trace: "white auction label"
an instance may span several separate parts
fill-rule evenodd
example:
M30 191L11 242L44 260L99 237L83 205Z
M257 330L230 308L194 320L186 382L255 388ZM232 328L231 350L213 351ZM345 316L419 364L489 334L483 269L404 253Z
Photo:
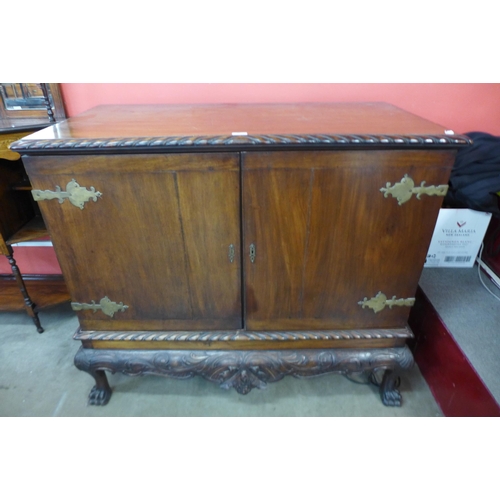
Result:
M436 224L424 267L469 267L473 266L491 218L491 213L481 212L468 209L441 209Z

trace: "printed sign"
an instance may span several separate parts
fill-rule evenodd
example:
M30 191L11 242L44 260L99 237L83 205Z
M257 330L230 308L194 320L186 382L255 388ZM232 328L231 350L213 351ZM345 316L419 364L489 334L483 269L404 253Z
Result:
M452 267L461 268L473 266L486 232L491 217L490 213L476 211L468 209L441 209L436 224L424 267Z

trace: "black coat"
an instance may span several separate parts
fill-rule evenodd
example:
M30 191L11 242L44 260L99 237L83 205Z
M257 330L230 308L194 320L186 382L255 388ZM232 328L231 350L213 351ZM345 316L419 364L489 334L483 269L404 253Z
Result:
M457 208L469 208L474 210L493 213L496 217L500 217L499 196L495 193L500 192L500 138L483 132L471 132L466 135L473 140L473 144L459 150L450 177L448 194L445 199L445 205Z

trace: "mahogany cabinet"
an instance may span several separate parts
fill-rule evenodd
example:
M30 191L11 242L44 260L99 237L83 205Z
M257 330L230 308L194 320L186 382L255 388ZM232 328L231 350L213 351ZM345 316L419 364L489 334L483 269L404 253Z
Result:
M101 106L23 139L12 147L24 155L24 162L60 262L81 326L73 337L83 343L75 358L76 366L94 376L96 383L89 397L90 404L106 404L112 394L104 370L132 375L156 374L182 379L198 375L244 394L290 375L298 378L338 372L358 381L379 384L384 405L400 405L401 397L396 384L401 371L412 366L413 358L405 342L412 337L407 320L457 148L468 144L468 139L387 104L320 104L164 106Z

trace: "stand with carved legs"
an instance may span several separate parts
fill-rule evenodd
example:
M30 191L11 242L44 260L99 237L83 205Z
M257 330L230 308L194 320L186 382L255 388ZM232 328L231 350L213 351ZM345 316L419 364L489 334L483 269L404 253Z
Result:
M6 255L17 283L22 294L24 299L24 305L25 309L28 314L32 319L37 329L38 333L43 333L44 331L40 323L39 317L36 311L36 305L32 301L29 295L21 273L19 269L13 256L13 250L11 246L7 244L8 255Z
M311 377L329 373L338 373L348 375L364 374L373 378L377 373L384 372L380 390L383 404L387 406L401 406L401 396L397 388L395 374L402 370L410 369L413 364L413 357L407 346L401 347L362 350L358 349L342 349L264 350L226 350L146 350L90 349L81 347L75 357L75 364L78 369L85 371L95 378L96 384L89 395L89 405L105 405L111 397L111 390L107 382L104 370L133 376L146 375L158 375L180 379L187 379L198 375L217 384L224 389L234 388L239 394L247 394L254 388L263 389L270 383L279 381L286 376L301 378Z

